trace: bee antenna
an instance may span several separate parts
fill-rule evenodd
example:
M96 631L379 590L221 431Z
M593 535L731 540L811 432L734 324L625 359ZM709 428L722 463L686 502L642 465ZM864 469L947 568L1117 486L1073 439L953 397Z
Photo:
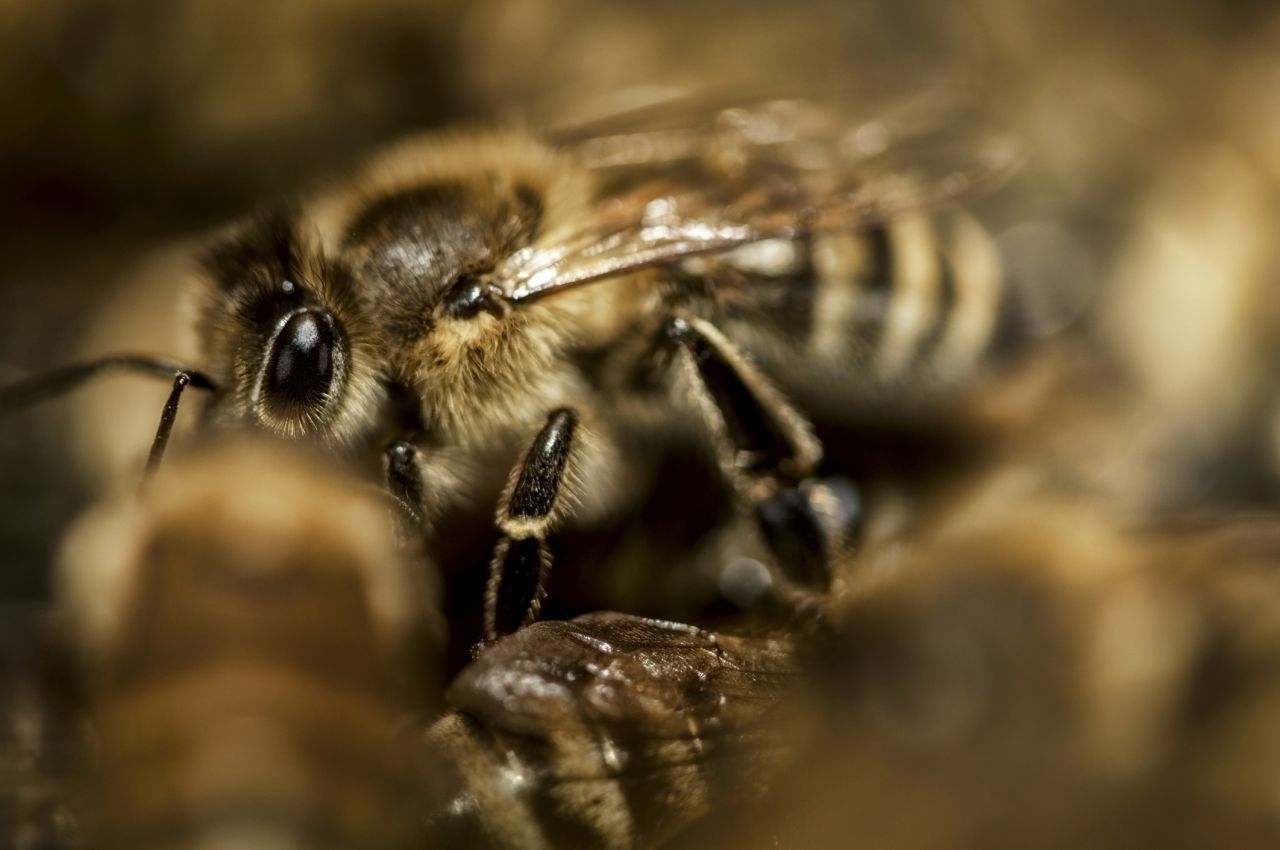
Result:
M171 380L180 374L188 376L185 385L206 390L217 390L216 382L203 373L166 358L139 354L119 353L50 370L0 388L0 419L45 400L61 395L100 374L112 371L131 371Z
M150 449L143 476L144 485L159 467L165 453L176 418L182 394L187 387L194 384L190 372L180 371L173 377L173 385L163 410L152 445Z

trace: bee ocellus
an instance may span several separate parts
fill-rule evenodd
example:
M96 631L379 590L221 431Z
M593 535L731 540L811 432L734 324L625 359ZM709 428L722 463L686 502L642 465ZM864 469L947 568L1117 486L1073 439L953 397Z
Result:
M1273 846L1277 833L1273 789L1278 762L1271 744L1280 739L1276 658L1280 656L1280 525L1275 514L1205 517L1137 528L1103 503L1052 494L989 503L979 488L965 489L952 510L911 537L911 545L888 548L858 563L864 586L833 606L831 641L805 670L795 698L813 702L822 720L777 732L792 747L790 767L773 777L765 801L721 814L673 847L846 848L855 835L885 847L1038 848L1097 846L1197 848L1211 843L1251 849Z

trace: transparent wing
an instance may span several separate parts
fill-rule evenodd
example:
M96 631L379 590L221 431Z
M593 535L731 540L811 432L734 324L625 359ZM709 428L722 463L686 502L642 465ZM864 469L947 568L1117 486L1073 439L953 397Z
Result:
M529 300L562 289L701 254L721 252L758 240L798 237L816 232L860 229L913 210L928 209L999 183L1021 163L1021 149L1012 135L992 129L979 111L961 106L968 99L952 89L933 88L877 106L874 119L851 122L844 99L764 98L746 105L716 107L704 101L680 101L636 110L559 134L558 142L596 175L601 191L595 212L580 230L552 245L520 251L497 271L498 279L513 300Z
M474 838L492 833L546 836L545 846L657 846L679 828L707 814L709 807L732 807L759 798L792 749L777 716L783 696L796 688L796 653L791 641L734 637L706 632L688 626L605 612L562 622L539 622L499 641L459 675L447 694L455 709L429 729L426 742L441 757L433 771L438 789L427 801L428 822L440 846L489 846ZM544 846L533 841L493 841L500 846Z

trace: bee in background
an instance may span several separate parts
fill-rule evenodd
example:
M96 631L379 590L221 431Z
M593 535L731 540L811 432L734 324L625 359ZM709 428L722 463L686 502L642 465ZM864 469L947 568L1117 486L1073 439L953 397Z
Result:
M526 850L554 846L651 847L725 801L760 794L780 757L770 738L768 716L795 672L790 640L720 636L685 626L611 613L534 625L496 644L452 684L442 710L437 611L407 548L394 546L387 502L353 480L275 446L239 440L180 457L151 481L139 498L97 509L72 531L65 546L60 593L70 646L83 676L87 703L86 782L73 799L78 832L90 847L349 847L488 846Z
M840 393L919 397L968 376L994 336L1002 298L994 256L978 229L962 225L939 244L921 216L949 199L996 182L1015 165L1017 153L1005 137L957 129L937 145L918 103L861 123L813 101L766 99L733 107L705 104L632 115L542 140L520 132L454 133L415 139L374 157L350 178L292 204L277 205L221 235L203 255L191 290L201 369L181 369L152 448L151 466L159 461L187 384L214 390L203 420L215 427L254 427L285 438L311 440L381 467L390 492L422 526L462 490L495 491L502 471L512 469L497 511L501 531L487 585L484 633L490 641L538 618L550 564L546 535L571 517L586 521L640 497L648 463L613 448L653 444L654 433L679 433L709 445L739 504L768 545L782 586L823 592L854 511L842 494L816 477L823 453L809 422L752 360L751 348L779 375L838 375ZM0 405L9 408L81 380L93 370L116 364L172 374L173 363L118 356L13 389Z
M80 831L93 847L300 846L400 847L411 832L412 761L397 744L394 730L411 711L428 711L439 702L439 632L422 570L394 545L386 499L279 447L237 441L183 459L150 480L142 496L99 508L72 531L64 547L60 594L71 648L83 678L89 729Z
M1011 502L974 488L917 529L909 544L862 552L846 575L848 591L831 605L828 642L806 659L793 700L805 705L811 722L776 732L794 757L762 801L722 813L673 843L672 847L847 847L850 835L873 836L877 846L983 848L1136 847L1273 846L1280 829L1274 806L1280 645L1280 516L1223 516L1135 526L1101 503L1055 493Z

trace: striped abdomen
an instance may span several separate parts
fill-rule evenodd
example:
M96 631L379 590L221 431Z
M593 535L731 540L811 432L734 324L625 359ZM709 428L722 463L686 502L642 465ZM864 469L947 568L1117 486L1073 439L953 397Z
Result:
M836 376L853 389L893 388L902 384L954 383L969 374L987 351L998 331L1004 293L998 256L986 233L971 219L959 213L943 216L905 215L859 232L817 234L806 239L766 241L715 258L689 261L684 272L707 279L706 288L719 324L782 377Z

